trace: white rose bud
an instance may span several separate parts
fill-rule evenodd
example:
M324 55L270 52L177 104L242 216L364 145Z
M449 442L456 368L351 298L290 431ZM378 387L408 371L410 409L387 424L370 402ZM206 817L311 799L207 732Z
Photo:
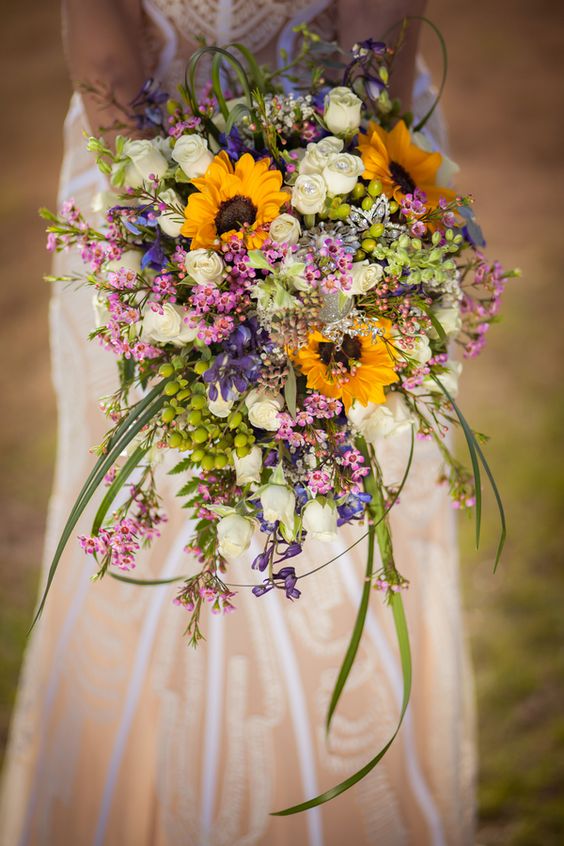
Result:
M204 175L209 165L213 160L213 155L209 149L206 142L200 135L193 134L183 136L178 139L172 151L172 157L180 166L183 171L190 180Z
M427 335L420 334L415 336L410 336L408 340L400 335L393 335L392 342L397 349L397 355L404 360L408 359L413 360L419 364L424 364L432 357L432 353Z
M218 385L218 394L216 400L211 400L208 392L208 407L212 414L220 418L227 418L233 407L235 401L234 399L224 400Z
M260 482L262 466L262 452L261 448L257 446L253 446L249 454L241 458L237 454L235 450L233 452L233 458L235 467L237 484L241 485Z
M126 185L135 188L148 181L153 174L158 179L162 179L168 168L168 162L166 158L159 150L157 144L153 141L145 139L129 140L125 142L123 152L131 161L131 166L126 168L125 177Z
M362 295L373 288L382 278L384 274L382 266L378 264L371 263L367 260L352 263L351 273L353 281L351 287L346 293L353 295Z
M458 384L460 375L462 371L462 363L457 361L450 361L445 365L447 370L443 373L437 374L437 378L452 397L456 398L458 391ZM430 392L443 393L441 387L428 375L423 381L423 384Z
M254 531L254 526L252 521L237 514L230 514L220 519L217 525L218 546L219 552L222 556L228 560L235 558L247 551L250 545Z
M261 506L263 511L264 521L271 523L279 521L291 532L294 526L295 506L296 500L294 492L290 488L285 485L269 484L264 489L260 497Z
M163 344L170 343L177 347L182 347L193 341L197 334L197 330L184 323L184 317L188 315L182 307L168 303L162 305L163 313L153 311L150 307L146 308L143 314L141 330L141 336L145 341Z
M297 211L305 215L315 214L321 211L324 207L327 194L327 189L325 181L321 175L317 174L300 174L297 179L292 190L291 204Z
M297 243L301 234L301 227L299 222L296 217L287 213L283 213L277 217L271 222L269 231L270 239L276 243L293 245Z
M323 170L323 177L330 195L342 195L350 193L353 189L357 182L358 178L363 172L365 168L361 158L347 153L341 153L333 158L333 159Z
M415 419L401 394L393 392L388 395L385 404L368 403L366 407L354 402L347 414L349 420L365 439L368 443L375 444L380 438L400 435L410 430L415 423Z
M280 427L280 422L278 418L278 414L283 407L283 400L281 395L273 396L257 389L253 389L247 396L245 400L247 407L249 420L253 426L268 431L277 431Z
M220 255L213 251L201 248L187 252L185 263L185 268L188 274L199 284L211 284L216 285L220 283L225 275L224 262Z
M447 336L453 336L459 333L462 325L462 321L459 309L455 306L439 307L433 309L433 314L442 327ZM439 336L435 328L431 327L429 331L429 336L433 339L437 339Z
M159 226L163 232L173 238L178 238L184 223L184 217L182 211L176 209L182 209L183 205L182 201L178 194L172 189L167 189L159 193L158 199L167 205L168 208L163 212L161 212L157 220Z
M107 272L118 272L122 267L137 274L141 273L141 269L142 252L134 249L130 249L124 251L119 259L112 260L105 263L104 267Z
M305 155L301 161L299 167L299 174L322 174L323 170L342 150L344 143L342 139L333 136L329 136L316 143L308 143Z
M309 537L325 543L329 543L335 541L337 537L337 511L334 505L315 499L307 503L304 509L302 519L303 526L308 533Z
M340 136L357 132L360 124L362 100L348 87L340 86L330 91L325 100L324 119L329 130L335 135Z

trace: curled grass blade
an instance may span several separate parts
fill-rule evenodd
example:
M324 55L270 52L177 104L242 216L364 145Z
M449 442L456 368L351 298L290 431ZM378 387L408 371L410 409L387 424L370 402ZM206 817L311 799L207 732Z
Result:
M114 500L134 469L136 468L146 453L146 448L139 446L128 459L119 472L114 480L109 487L94 518L92 526L92 535L97 534L103 523L105 517Z
M179 576L162 579L144 580L122 575L114 572L109 572L109 575L116 580L122 582L139 586L155 586L169 584L185 580L186 576Z
M394 741L401 727L409 701L412 681L412 665L408 631L402 599L399 594L394 594L390 601L400 654L403 677L403 693L401 709L398 724L391 738L373 759L358 771L344 781L327 791L307 801L274 813L273 816L287 816L302 812L321 805L342 794L364 778L379 762L384 756Z

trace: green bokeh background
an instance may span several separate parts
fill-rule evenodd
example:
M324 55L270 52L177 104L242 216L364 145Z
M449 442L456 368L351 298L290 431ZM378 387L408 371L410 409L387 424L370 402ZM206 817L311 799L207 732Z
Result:
M458 186L471 189L476 198L476 211L488 239L488 255L523 270L523 279L512 281L506 295L503 322L492 330L484 356L467 368L462 381L461 403L472 425L492 435L487 451L508 511L509 539L500 570L492 576L496 523L493 503L488 499L481 550L473 549L471 524L461 519L464 601L475 670L479 712L480 804L480 845L551 846L564 843L564 558L564 409L561 369L564 359L564 287L563 152L564 4L557 2L430 0L428 13L448 40L450 66L444 106L451 128L451 153L462 169ZM70 91L61 46L58 2L24 0L4 5L0 35L3 177L0 198L0 292L3 350L0 384L3 412L0 418L0 513L2 543L0 561L0 743L5 745L27 628L34 603L55 447L55 408L49 373L47 329L48 285L40 280L49 267L42 226L35 213L40 204L54 207L61 154L61 130ZM438 49L429 32L423 38L423 52L435 74L439 71Z

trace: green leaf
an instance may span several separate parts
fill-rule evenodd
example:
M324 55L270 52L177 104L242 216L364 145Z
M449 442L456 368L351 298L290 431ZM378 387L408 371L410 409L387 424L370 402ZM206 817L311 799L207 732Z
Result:
M412 681L412 668L408 630L401 595L396 593L392 597L390 604L393 613L394 623L400 654L403 679L403 695L400 715L398 724L392 736L380 752L358 771L338 785L310 800L272 814L276 816L287 816L302 812L326 803L349 789L369 774L384 756L397 736L405 715L409 701Z
M477 452L489 481L495 498L498 509L501 527L494 565L494 573L496 572L506 540L507 530L505 513L502 500L496 483L490 468L482 450L476 439L475 445Z
M251 118L251 112L249 106L243 103L236 103L229 111L226 122L225 133L229 134L235 124L246 116Z
M166 400L161 396L164 386L170 379L164 379L142 400L131 410L129 414L118 426L108 445L108 452L99 458L83 486L67 520L50 566L44 590L29 631L33 629L42 612L61 557L68 541L79 519L107 472L117 459L125 447L135 436L158 412Z
M119 491L123 486L129 477L131 473L140 462L146 453L146 448L139 446L128 459L121 469L112 483L109 487L95 516L92 527L92 535L97 534L103 523L105 517Z
M287 360L288 371L286 381L284 388L284 396L287 407L292 417L295 418L297 411L297 384L295 372L293 365L290 359Z
M254 268L272 270L272 267L261 250L251 250L248 252L249 264Z
M169 475L176 475L188 470L192 467L192 461L189 457L183 459L170 470L168 472Z

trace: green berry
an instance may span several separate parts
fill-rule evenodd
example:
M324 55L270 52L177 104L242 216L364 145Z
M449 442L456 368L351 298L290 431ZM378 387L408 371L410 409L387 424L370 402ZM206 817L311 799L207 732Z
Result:
M162 365L159 369L159 374L165 378L172 376L174 372L174 367L170 364L167 363Z
M346 203L341 203L335 212L335 216L337 219L344 220L348 218L350 214L351 210L350 204Z
M230 429L236 429L242 422L243 418L242 413L238 411L233 413L229 417L229 422L228 424Z
M175 409L169 406L162 411L161 418L164 423L170 423L176 417L176 413Z
M215 469L215 456L209 454L205 454L201 461L201 465L204 470L209 471Z
M188 423L193 426L197 426L201 423L202 419L202 414L200 410L193 410L188 416Z
M207 371L208 369L208 363L205 361L201 360L197 362L196 362L194 366L194 370L196 374L201 375Z
M172 396L176 394L179 390L180 386L177 381L171 381L166 384L164 388L164 394L168 396Z
M215 455L214 464L215 469L222 469L226 467L228 463L227 456L223 454Z
M234 444L236 448L241 448L246 446L248 442L248 436L242 433L237 433L234 438Z
M208 440L208 431L203 427L198 427L193 433L192 438L196 444L202 444Z
M385 229L384 224L380 222L381 223L376 223L372 225L369 229L369 235L373 238L377 238L381 237Z
M363 249L358 249L354 254L354 261L356 262L364 260L366 257L366 253Z
M249 446L244 446L242 447L238 447L236 450L237 455L239 458L243 458L247 456L250 452L251 450Z
M362 199L366 194L366 189L365 185L361 182L357 182L353 189L352 194L352 198L356 200Z
M364 211L370 211L372 208L374 204L373 199L370 197L366 197L361 201L361 206Z
M177 448L181 446L183 442L183 439L181 434L177 432L173 432L169 437L168 441L168 445L172 448Z
M191 396L190 405L195 409L200 410L202 409L207 405L205 396L201 394Z
M377 179L370 180L368 187L368 193L371 197L375 198L379 196L382 192L383 188L381 180Z
M365 238L361 243L361 248L367 253L371 253L377 247L376 241L372 238Z
M190 389L186 388L182 390L177 394L176 399L180 402L190 397L191 393Z
M193 462L197 464L200 464L205 455L205 451L200 448L196 448L192 453L191 457Z
M393 200L389 202L389 210L390 214L394 214L398 211L399 207L398 203Z

